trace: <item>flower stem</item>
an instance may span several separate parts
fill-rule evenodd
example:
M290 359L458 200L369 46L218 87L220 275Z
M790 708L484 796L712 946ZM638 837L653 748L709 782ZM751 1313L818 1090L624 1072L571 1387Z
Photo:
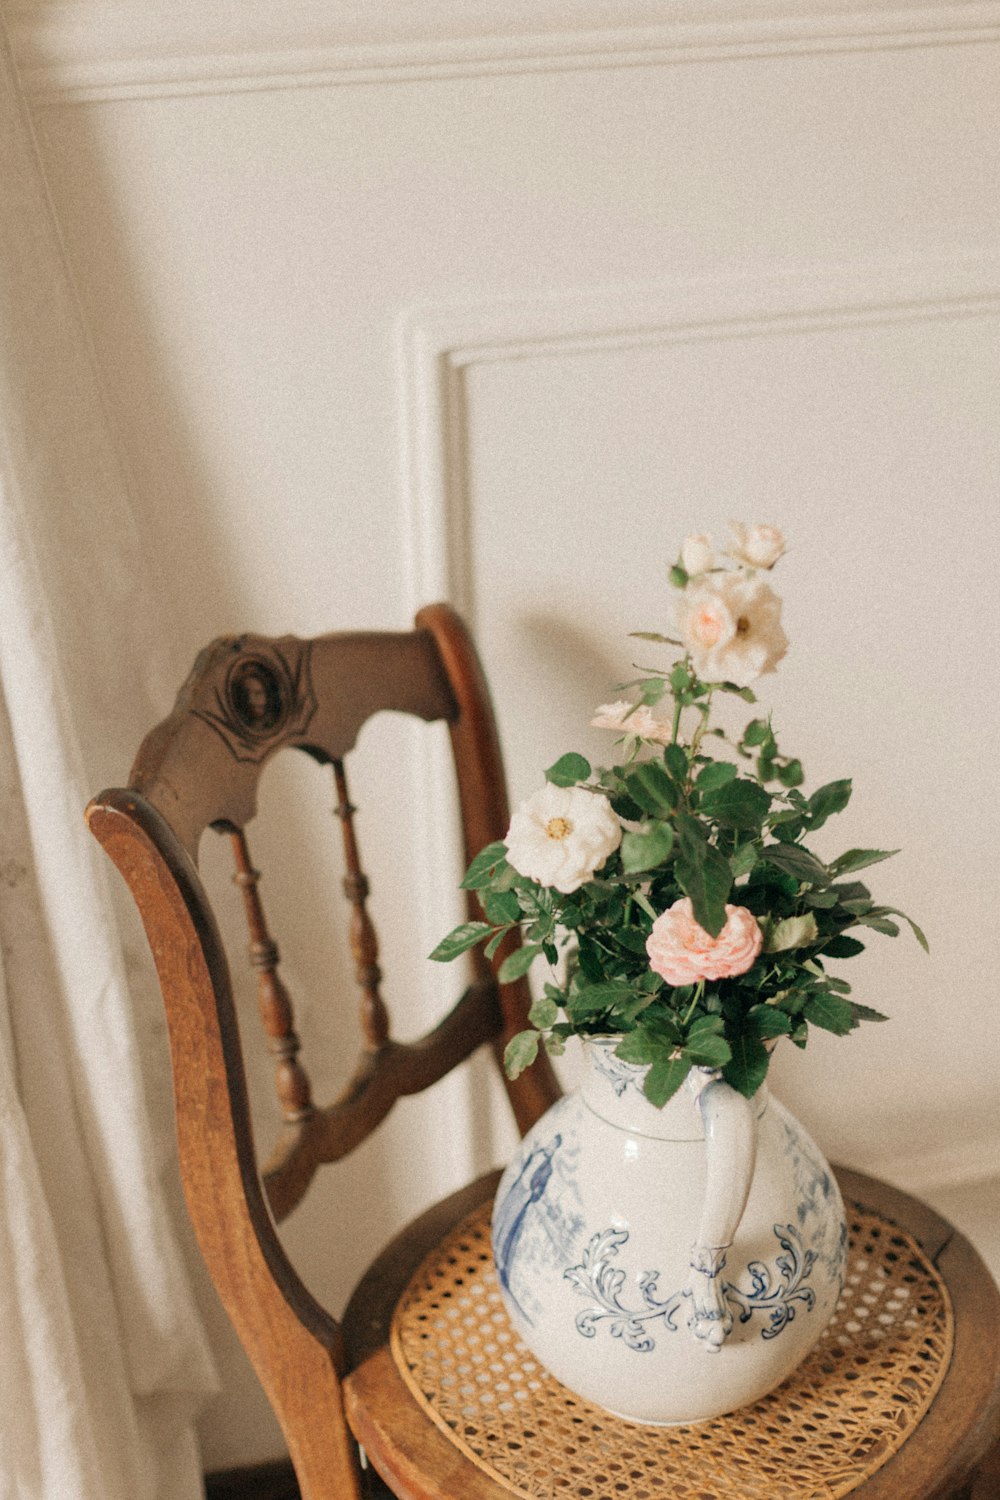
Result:
M704 995L705 983L705 979L699 979L696 984L694 996L692 998L691 1004L682 1021L682 1026L686 1029L697 1007Z

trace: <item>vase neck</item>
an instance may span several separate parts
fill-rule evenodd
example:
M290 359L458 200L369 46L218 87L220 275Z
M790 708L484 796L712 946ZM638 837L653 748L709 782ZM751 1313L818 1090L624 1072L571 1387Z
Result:
M648 1066L624 1062L614 1055L620 1036L583 1038L584 1064L581 1086L583 1100L593 1113L610 1124L633 1133L656 1139L679 1141L704 1139L705 1132L698 1096L707 1083L721 1075L711 1069L693 1068L682 1086L662 1108L652 1105L642 1090ZM758 1091L753 1100L756 1116L762 1115L767 1105L767 1086Z

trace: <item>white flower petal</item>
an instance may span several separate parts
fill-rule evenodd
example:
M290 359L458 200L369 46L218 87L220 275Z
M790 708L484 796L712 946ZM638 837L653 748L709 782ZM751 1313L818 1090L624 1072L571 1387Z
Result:
M577 787L563 788L547 783L514 812L506 840L508 861L520 874L568 895L575 891L601 866L621 843L622 827L606 796Z

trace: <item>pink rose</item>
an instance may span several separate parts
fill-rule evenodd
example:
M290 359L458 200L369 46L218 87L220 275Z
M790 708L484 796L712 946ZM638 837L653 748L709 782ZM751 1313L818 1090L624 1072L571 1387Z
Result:
M753 914L746 908L726 904L726 925L714 939L694 919L691 899L684 897L677 901L656 919L646 944L651 968L673 986L692 984L702 979L711 980L736 976L750 969L762 948L763 934Z

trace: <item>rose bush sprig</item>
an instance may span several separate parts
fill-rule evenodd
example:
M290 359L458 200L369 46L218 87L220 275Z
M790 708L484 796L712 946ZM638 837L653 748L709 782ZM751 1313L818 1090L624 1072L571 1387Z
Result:
M580 753L566 754L547 770L545 784L515 811L506 837L478 854L462 884L478 895L484 919L461 923L430 955L445 962L483 941L489 958L513 927L521 928L522 942L499 967L501 983L518 979L543 957L554 971L530 1011L531 1028L511 1039L504 1058L512 1077L534 1062L540 1042L557 1054L571 1035L620 1035L617 1056L648 1067L643 1088L658 1106L678 1089L692 1066L716 1069L746 1097L763 1083L774 1044L783 1036L805 1048L811 1025L839 1035L884 1015L852 999L850 985L830 972L827 964L864 951L852 928L897 935L901 918L926 949L924 934L903 912L878 903L856 874L897 852L856 847L825 863L805 841L849 803L851 780L835 780L806 795L801 762L780 752L770 717L753 716L736 739L712 723L713 700L720 693L756 703L750 684L775 669L787 650L779 600L767 578L786 548L776 527L733 525L725 562L717 561L708 536L688 536L669 578L676 589L676 637L637 631L636 637L681 653L669 670L647 670L622 688L633 696L600 707L591 723L617 733L618 763L596 770Z

